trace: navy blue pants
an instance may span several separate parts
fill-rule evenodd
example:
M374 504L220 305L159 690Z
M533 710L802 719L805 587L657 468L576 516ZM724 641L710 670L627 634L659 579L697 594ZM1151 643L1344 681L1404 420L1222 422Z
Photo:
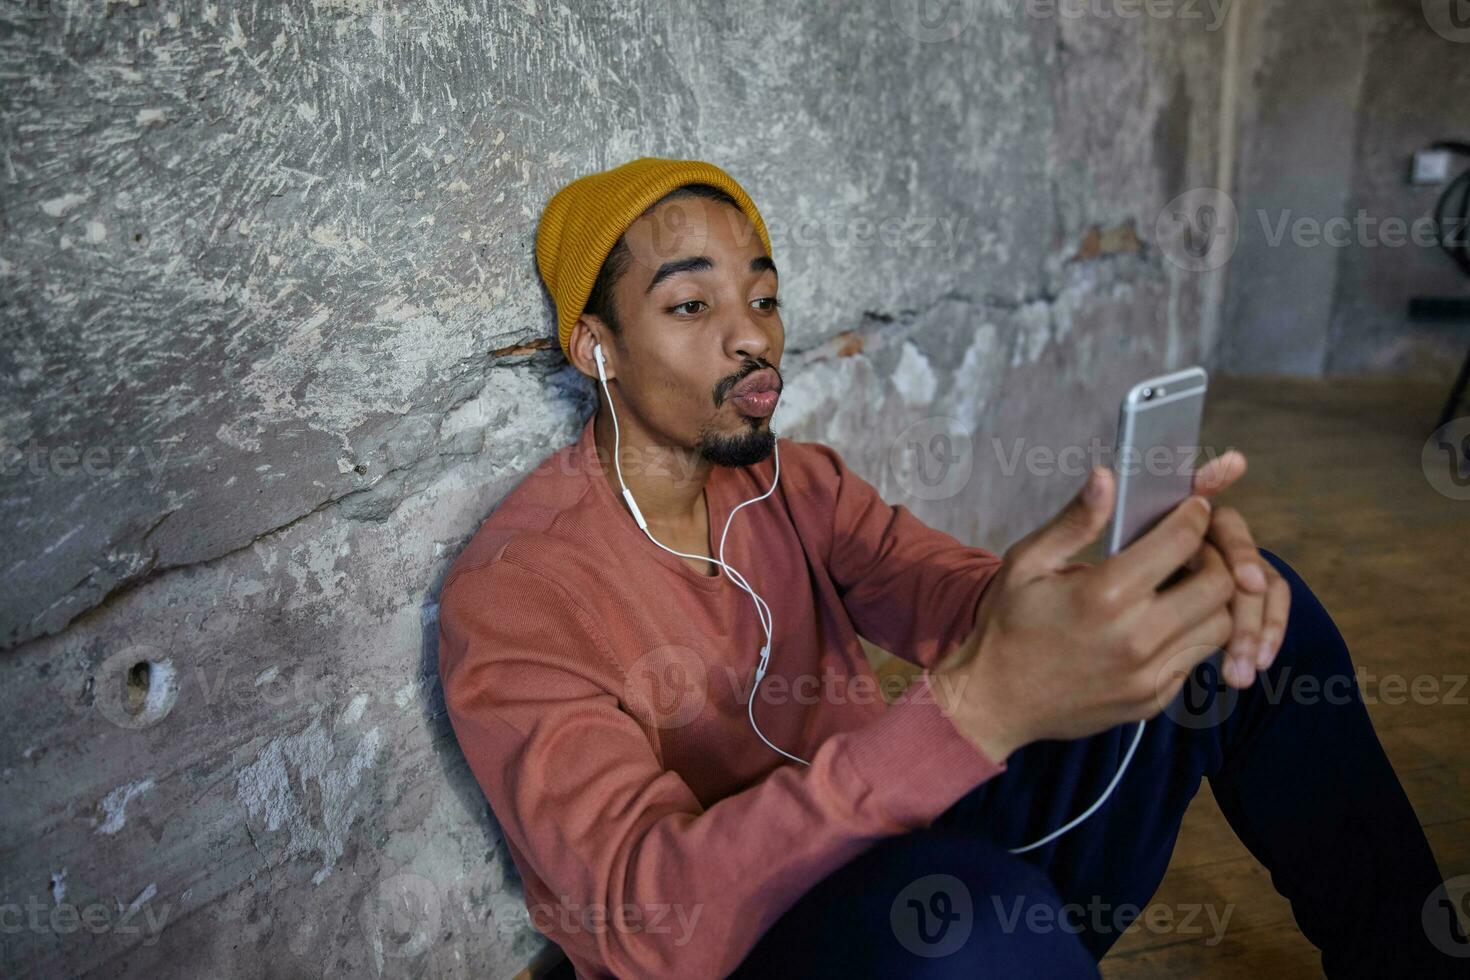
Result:
M1044 847L1016 856L1007 852L1043 837L1092 805L1111 780L1136 731L1132 723L1082 740L1035 742L1012 755L1007 770L961 799L927 828L882 840L811 889L766 932L734 977L1098 977L1097 963L1130 924L1212 944L1230 936L1231 895L1202 896L1197 906L1147 909L1168 865L1186 808L1206 776L1229 824L1288 899L1301 932L1320 950L1328 977L1470 977L1470 947L1446 902L1433 900L1443 881L1419 822L1371 726L1344 640L1315 594L1281 558L1261 550L1292 586L1292 602L1284 641L1275 662L1244 692L1228 687L1219 675L1219 655L1195 668L1179 699L1147 725L1134 758L1109 800L1086 821Z

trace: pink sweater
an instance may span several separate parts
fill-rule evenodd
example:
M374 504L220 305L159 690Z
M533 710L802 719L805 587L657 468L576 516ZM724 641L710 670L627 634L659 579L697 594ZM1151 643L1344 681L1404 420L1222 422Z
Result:
M451 569L441 594L439 660L448 712L461 747L502 828L523 883L532 925L567 951L579 977L720 977L735 969L768 927L810 887L883 837L926 826L960 797L1005 768L964 738L934 702L929 670L973 631L978 601L1001 559L924 524L904 506L890 506L827 445L780 439L781 483L769 498L739 510L726 541L726 559L770 605L774 638L770 667L756 699L755 716L767 738L812 765L792 763L763 744L747 722L747 701L764 636L750 597L724 574L710 578L647 539L603 475L589 417L577 442L554 453L516 487L487 519ZM713 468L705 490L715 547L731 508L769 488L773 460L740 469ZM893 705L886 707L858 636L926 668Z

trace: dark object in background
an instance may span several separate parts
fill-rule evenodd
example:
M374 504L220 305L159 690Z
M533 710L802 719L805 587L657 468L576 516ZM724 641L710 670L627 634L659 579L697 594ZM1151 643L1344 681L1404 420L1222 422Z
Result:
M1412 321L1449 322L1470 325L1470 299L1434 297L1413 297L1410 302L1409 316ZM1467 386L1470 386L1470 350L1467 354L1435 427L1440 428L1456 417L1464 398Z
M1470 277L1470 169L1448 184L1436 205L1434 214L1440 244L1466 275ZM1470 298L1416 297L1410 300L1409 319L1418 321L1449 322L1470 325ZM1443 427L1458 414L1470 381L1470 349L1467 354L1435 428ZM1433 148L1470 156L1470 143L1443 141L1435 144Z
M569 960L563 957L550 971L544 975L544 980L575 980L575 972Z

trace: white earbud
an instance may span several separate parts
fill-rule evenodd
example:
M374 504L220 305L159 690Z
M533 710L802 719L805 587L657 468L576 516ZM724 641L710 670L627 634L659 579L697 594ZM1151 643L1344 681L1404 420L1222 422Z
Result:
M752 598L767 640L759 652L759 660L748 704L748 717L752 727L760 739L770 748L785 757L806 765L811 763L776 746L760 730L752 711L759 687L768 667L772 642L772 619L768 605L746 582L743 576L724 560L725 540L735 513L741 508L770 496L779 481L779 442L773 447L774 471L771 487L762 495L743 502L731 510L720 540L719 559L679 552L664 545L652 535L644 518L623 478L620 462L620 432L607 383L601 343L594 344L594 358L613 422L615 441L613 456L622 494L638 525L653 543L674 555L701 560L714 560L731 580Z

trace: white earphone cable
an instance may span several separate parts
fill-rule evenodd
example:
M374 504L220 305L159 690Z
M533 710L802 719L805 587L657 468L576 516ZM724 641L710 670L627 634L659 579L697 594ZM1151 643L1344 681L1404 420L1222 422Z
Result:
M623 478L620 461L620 431L605 374L601 347L599 343L593 348L600 381L607 399L614 428L614 463L623 494L637 523L649 540L662 549L677 556L715 562L734 583L752 598L766 639L759 655L760 659L747 703L749 721L757 736L770 748L785 757L805 765L809 762L782 749L770 741L760 729L754 717L753 708L760 685L768 667L773 636L773 621L768 605L748 584L743 576L724 560L725 540L736 512L746 506L764 499L772 493L779 481L780 467L778 441L773 447L774 471L772 484L764 494L741 503L731 510L721 536L718 559L676 551L659 542L649 530L646 522Z
M748 584L742 575L724 560L726 538L736 512L748 505L764 499L773 492L779 481L780 467L778 442L773 448L774 471L772 484L763 495L744 501L731 510L721 535L718 559L680 552L664 545L652 535L623 478L620 461L620 432L607 383L600 344L593 348L600 380L607 399L614 427L614 463L623 494L639 526L654 544L676 556L715 562L732 581L752 598L766 638L747 705L748 718L754 731L767 746L784 757L805 765L809 762L776 746L761 731L754 717L753 709L759 687L769 665L773 623L768 605ZM1084 812L1039 840L1025 846L1007 850L1012 854L1025 853L1053 841L1090 817L1104 804L1120 781L1140 743L1146 722L1139 720L1133 740L1111 781L1099 798Z
M1141 719L1137 724L1137 728L1132 742L1110 783L1100 797L1084 812L1072 820L1037 841L1019 848L1009 849L1009 853L1014 854L1024 853L1046 844L1062 835L1084 821L1097 811L1109 797L1119 782L1141 740L1146 721Z

